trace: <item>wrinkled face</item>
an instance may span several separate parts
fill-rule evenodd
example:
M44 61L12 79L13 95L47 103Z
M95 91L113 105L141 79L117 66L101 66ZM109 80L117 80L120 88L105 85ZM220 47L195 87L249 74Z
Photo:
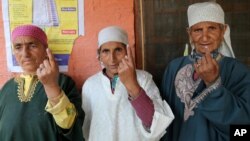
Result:
M99 58L101 62L103 62L104 67L106 68L106 72L109 77L113 77L114 75L118 73L118 68L119 64L121 61L126 55L126 46L124 44L117 42L108 42L104 44L103 44L99 50Z
M208 52L211 52L219 48L223 40L224 33L226 28L226 26L218 23L212 22L201 22L194 25L190 28L188 29L189 37L191 41L191 44L193 44L195 48L198 53L204 54L206 49L210 51Z
M13 53L17 61L23 70L25 74L35 74L37 69L39 66L47 56L46 51L46 47L40 42L36 39L32 37L28 36L19 36L21 37L17 37L13 43Z

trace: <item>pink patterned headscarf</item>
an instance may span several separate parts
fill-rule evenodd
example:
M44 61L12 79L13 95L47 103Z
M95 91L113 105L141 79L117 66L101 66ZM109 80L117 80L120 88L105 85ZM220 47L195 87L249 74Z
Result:
M40 28L34 25L22 25L17 27L12 31L11 38L12 43L16 38L20 36L30 36L34 38L35 38L40 41L43 45L48 46L48 43L47 36L44 31Z

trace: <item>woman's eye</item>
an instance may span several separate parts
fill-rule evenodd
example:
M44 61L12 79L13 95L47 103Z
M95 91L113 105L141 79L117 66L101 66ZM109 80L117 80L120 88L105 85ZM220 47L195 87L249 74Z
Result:
M19 45L17 45L15 46L14 47L15 50L20 50L21 48L21 46Z
M101 54L106 55L110 52L109 51L108 49L103 49L101 52Z
M209 27L209 30L216 30L217 28L213 26Z
M196 32L201 32L203 30L201 29L194 29L193 32L198 33Z
M117 52L121 52L122 50L122 48L117 48L116 50Z
M38 46L35 44L30 44L30 48L36 48Z

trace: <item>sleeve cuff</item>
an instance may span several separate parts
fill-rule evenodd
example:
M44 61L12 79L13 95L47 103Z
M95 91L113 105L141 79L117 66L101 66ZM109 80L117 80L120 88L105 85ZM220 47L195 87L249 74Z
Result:
M52 114L57 114L63 111L70 103L69 99L68 98L65 94L64 91L61 91L62 96L63 95L60 99L58 103L54 106L51 105L49 101L48 99L48 101L45 108L46 111Z
M138 116L142 121L144 125L144 126L149 127L151 126L153 118L154 112L155 111L154 108L153 102L142 88L139 95L139 96L132 100L130 100L130 101L136 112Z

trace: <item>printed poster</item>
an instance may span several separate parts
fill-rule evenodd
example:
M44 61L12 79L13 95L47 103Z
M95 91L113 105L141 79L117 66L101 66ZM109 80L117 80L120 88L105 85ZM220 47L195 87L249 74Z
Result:
M48 37L48 46L52 51L54 55L59 66L60 71L63 72L67 71L68 67L68 62L69 58L73 45L75 39L80 35L84 35L84 19L83 15L84 0L2 0L2 8L4 27L5 37L6 41L7 61L8 69L12 72L22 72L21 67L17 63L12 53L11 40L11 32L16 26L24 24L32 24L36 25L40 27L44 30Z

